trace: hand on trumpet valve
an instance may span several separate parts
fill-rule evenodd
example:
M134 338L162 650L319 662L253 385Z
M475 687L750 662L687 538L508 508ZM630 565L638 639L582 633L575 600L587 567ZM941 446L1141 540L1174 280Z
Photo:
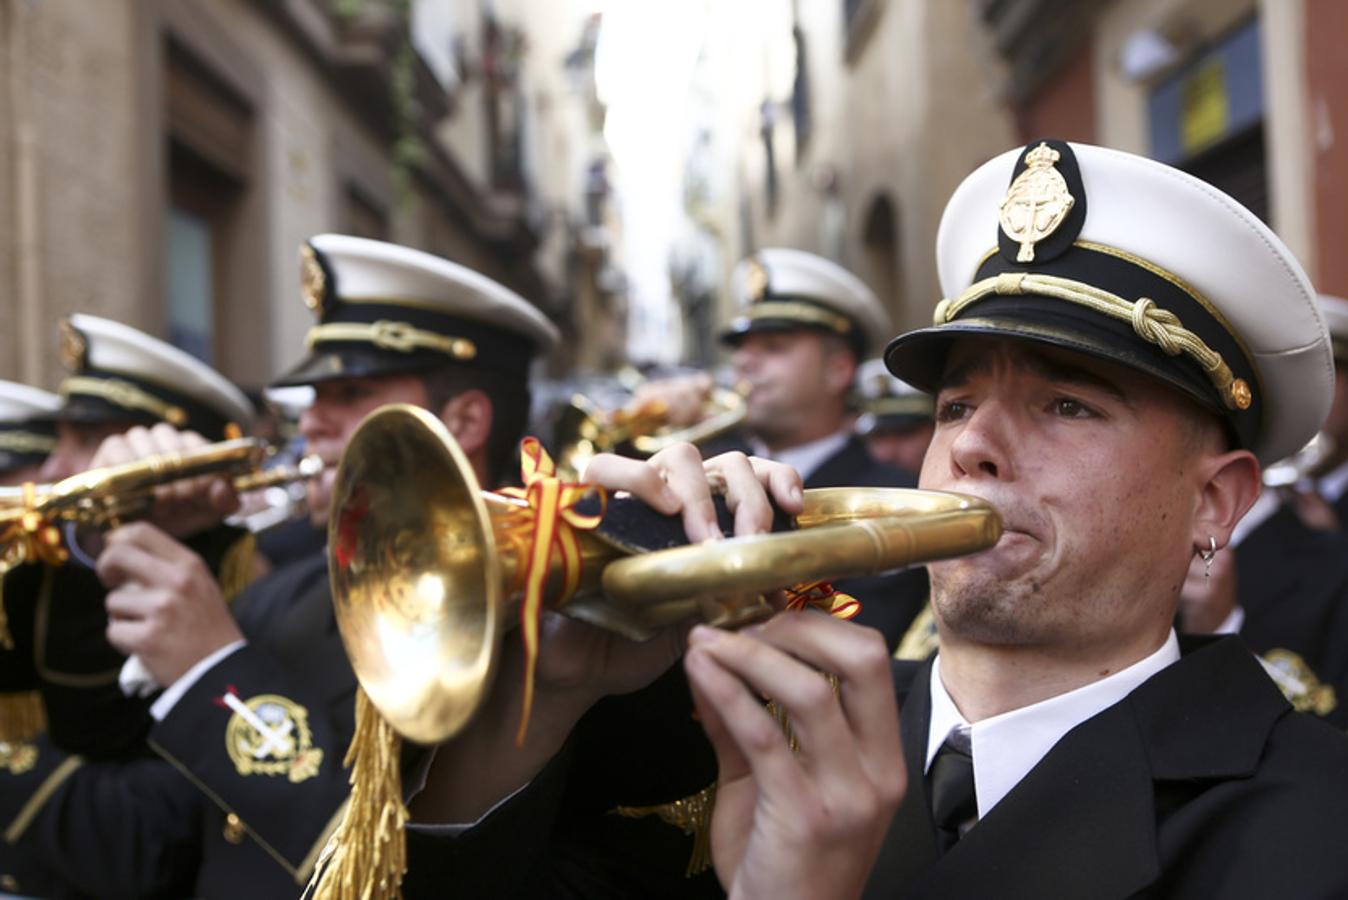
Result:
M189 537L215 526L239 508L240 501L229 479L221 474L192 478L178 479L155 488L151 497L124 498L120 507L109 510L115 520L143 516L173 536L181 538ZM197 433L180 431L162 423L149 428L137 426L122 434L105 439L94 456L91 468L115 466L136 462L147 457L180 453L206 446L208 442Z
M801 480L795 471L784 465L731 452L705 461L690 443L669 447L645 462L609 454L598 455L588 466L583 479L612 491L626 491L665 515L680 515L688 539L694 543L722 538L712 499L713 486L719 487L734 518L736 536L766 533L771 529L773 515L769 494L784 511L793 515L801 510ZM567 617L550 613L539 658L538 690L580 692L579 703L585 707L605 695L630 692L644 686L676 661L682 652L687 628L668 629L652 641L638 643ZM535 704L536 715L545 704Z
M242 637L215 579L201 557L149 522L135 522L109 533L97 563L97 575L109 591L105 601L109 617L107 637L110 644L126 655L137 655L156 681L167 688L197 662Z

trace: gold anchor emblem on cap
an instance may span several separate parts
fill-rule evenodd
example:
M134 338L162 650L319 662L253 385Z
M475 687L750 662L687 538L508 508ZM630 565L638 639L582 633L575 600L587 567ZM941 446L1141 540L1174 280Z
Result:
M1033 262L1035 244L1050 235L1062 224L1075 202L1062 175L1054 167L1061 154L1042 142L1025 156L1027 168L1014 179L1000 207L999 221L1005 234L1020 245L1017 262Z
M60 354L61 362L67 370L74 372L81 372L86 367L88 350L87 342L82 334L74 326L69 319L62 319L60 323Z
M744 288L749 300L754 303L762 300L766 294L769 286L769 275L764 265L756 258L750 258L746 263L746 269L744 283Z
M326 288L326 276L313 248L306 243L300 247L301 269L302 297L307 308L316 313L322 313Z

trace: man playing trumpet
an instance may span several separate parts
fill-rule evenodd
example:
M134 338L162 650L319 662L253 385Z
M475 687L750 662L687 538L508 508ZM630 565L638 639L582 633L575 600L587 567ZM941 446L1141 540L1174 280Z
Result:
M892 341L885 357L895 375L937 396L937 426L919 484L981 496L1001 510L1007 531L992 551L930 566L941 653L929 663L889 665L877 635L818 615L782 615L744 632L693 628L683 664L720 769L710 844L720 882L735 898L925 897L1338 896L1348 891L1348 875L1335 861L1347 835L1348 745L1341 733L1295 712L1236 638L1179 640L1171 626L1190 559L1213 557L1258 494L1260 464L1292 453L1316 431L1328 408L1333 373L1328 337L1307 278L1283 244L1247 210L1203 182L1151 161L1106 149L1053 141L999 156L969 176L948 205L937 244L945 299L933 325ZM595 744L590 721L547 735L556 754L478 792L463 761L511 760L490 724L518 689L504 679L481 724L441 749L413 816L459 826L416 826L409 884L480 896L642 896L698 896L692 882L643 882L651 865L604 827L608 811L577 800L574 788L605 763L619 779L636 738ZM794 750L762 706L766 694L785 710L798 743ZM584 648L545 645L539 666L554 651L585 672Z

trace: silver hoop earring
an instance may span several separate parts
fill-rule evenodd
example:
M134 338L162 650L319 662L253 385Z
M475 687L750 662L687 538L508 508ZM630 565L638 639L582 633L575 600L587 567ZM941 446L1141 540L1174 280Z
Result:
M1211 568L1212 562L1217 550L1215 538L1210 535L1208 549L1199 551L1199 555L1205 564L1205 570L1204 575L1205 579L1210 578Z

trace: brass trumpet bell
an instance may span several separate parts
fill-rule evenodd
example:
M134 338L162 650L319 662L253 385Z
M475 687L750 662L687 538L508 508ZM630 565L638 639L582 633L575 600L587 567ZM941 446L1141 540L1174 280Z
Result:
M457 733L470 719L491 685L503 632L514 623L530 511L524 501L481 490L462 451L439 419L420 409L395 404L373 412L352 435L337 471L329 529L329 563L336 619L355 673L374 706L400 735L422 743L438 743ZM1001 536L999 515L983 501L962 495L895 489L805 491L805 510L796 523L806 529L644 553L601 529L580 532L581 583L559 611L639 639L693 615L718 623L734 623L771 612L758 594L802 581L881 572L987 549ZM562 577L559 555L554 552L546 596L555 600ZM665 519L637 503L647 516Z

